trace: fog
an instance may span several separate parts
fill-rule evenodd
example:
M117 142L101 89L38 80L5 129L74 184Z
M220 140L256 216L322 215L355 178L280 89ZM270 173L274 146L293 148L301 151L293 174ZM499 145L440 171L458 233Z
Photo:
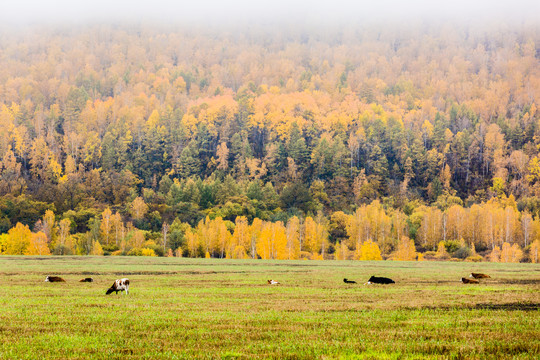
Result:
M2 0L0 15L0 21L3 26L35 24L50 24L115 23L136 22L166 24L190 23L214 25L227 24L266 24L274 22L303 23L382 23L388 22L405 24L412 21L424 20L439 21L453 20L470 23L491 22L506 22L538 24L540 16L540 1L534 0L492 1L484 0L458 0L454 1L424 0L411 0L407 1L387 0L358 1L342 0L323 1L319 0L306 1L264 0L218 0L182 1L160 0L147 1L133 0L95 0L91 1L67 0L24 0L12 1Z

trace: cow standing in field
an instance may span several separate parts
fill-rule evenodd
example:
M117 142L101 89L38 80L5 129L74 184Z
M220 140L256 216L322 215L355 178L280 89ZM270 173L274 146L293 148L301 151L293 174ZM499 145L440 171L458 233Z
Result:
M128 294L129 286L130 282L128 278L124 278L120 279L117 279L109 289L107 290L106 295L110 294L115 291L116 295L119 291L125 291L126 295Z
M45 282L67 282L64 279L58 276L47 276L45 280Z

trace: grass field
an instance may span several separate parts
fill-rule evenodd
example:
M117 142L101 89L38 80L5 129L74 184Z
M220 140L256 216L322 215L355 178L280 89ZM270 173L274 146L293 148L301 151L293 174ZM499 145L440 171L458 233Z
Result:
M540 352L540 266L536 264L463 263L439 262L265 261L127 257L0 257L0 359L179 359L202 358L246 359L259 358L294 359L357 359L492 358L539 359ZM130 295L104 295L115 279L127 276L131 281ZM472 271L489 273L492 277L478 285L464 285L458 281ZM372 275L387 276L397 281L395 285L362 285ZM66 283L44 283L48 274L64 276ZM95 283L78 283L79 278L94 277ZM343 284L343 277L359 281L356 285ZM267 278L279 280L281 285L266 285Z

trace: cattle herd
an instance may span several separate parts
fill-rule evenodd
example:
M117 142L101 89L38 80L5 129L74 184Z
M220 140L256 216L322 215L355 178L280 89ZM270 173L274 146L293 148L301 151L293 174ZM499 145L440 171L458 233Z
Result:
M481 282L477 279L481 279L490 278L490 276L485 274L479 273L471 273L469 277L470 278L462 278L461 281L465 284L478 284Z
M120 291L125 291L126 294L128 294L130 281L126 278L121 279L117 279L110 288L106 292L106 296L114 291L116 295ZM46 277L45 282L66 282L66 280L61 277L57 276L50 276L50 275ZM93 278L87 277L88 278L83 278L78 281L80 282L94 282Z
M111 287L106 290L106 295L113 293L117 294L120 292L125 291L125 295L129 294L129 289L130 279L125 278L115 280ZM461 278L462 283L467 284L479 284L480 282L478 279L490 278L490 276L482 273L471 273L468 278ZM386 277L371 276L367 282L363 285L380 284L393 284L396 282L391 279ZM67 282L61 276L46 276L45 282ZM89 277L79 279L79 282L94 282L93 278ZM342 281L346 284L356 284L356 281L345 278ZM267 285L276 285L281 283L274 280L267 280Z

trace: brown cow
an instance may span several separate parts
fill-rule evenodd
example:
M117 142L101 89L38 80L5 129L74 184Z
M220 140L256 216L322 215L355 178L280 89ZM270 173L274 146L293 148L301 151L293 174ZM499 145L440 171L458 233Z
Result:
M470 276L472 278L478 279L485 278L490 278L490 276L486 274L478 273L471 273Z
M93 278L89 277L87 278L83 278L78 281L80 282L92 282L94 281Z
M45 282L66 282L63 278L56 276L47 276L45 280Z
M479 281L478 280L463 278L460 280L465 284L479 284Z
M273 280L267 280L268 284L272 285L279 284L281 284L277 281Z

